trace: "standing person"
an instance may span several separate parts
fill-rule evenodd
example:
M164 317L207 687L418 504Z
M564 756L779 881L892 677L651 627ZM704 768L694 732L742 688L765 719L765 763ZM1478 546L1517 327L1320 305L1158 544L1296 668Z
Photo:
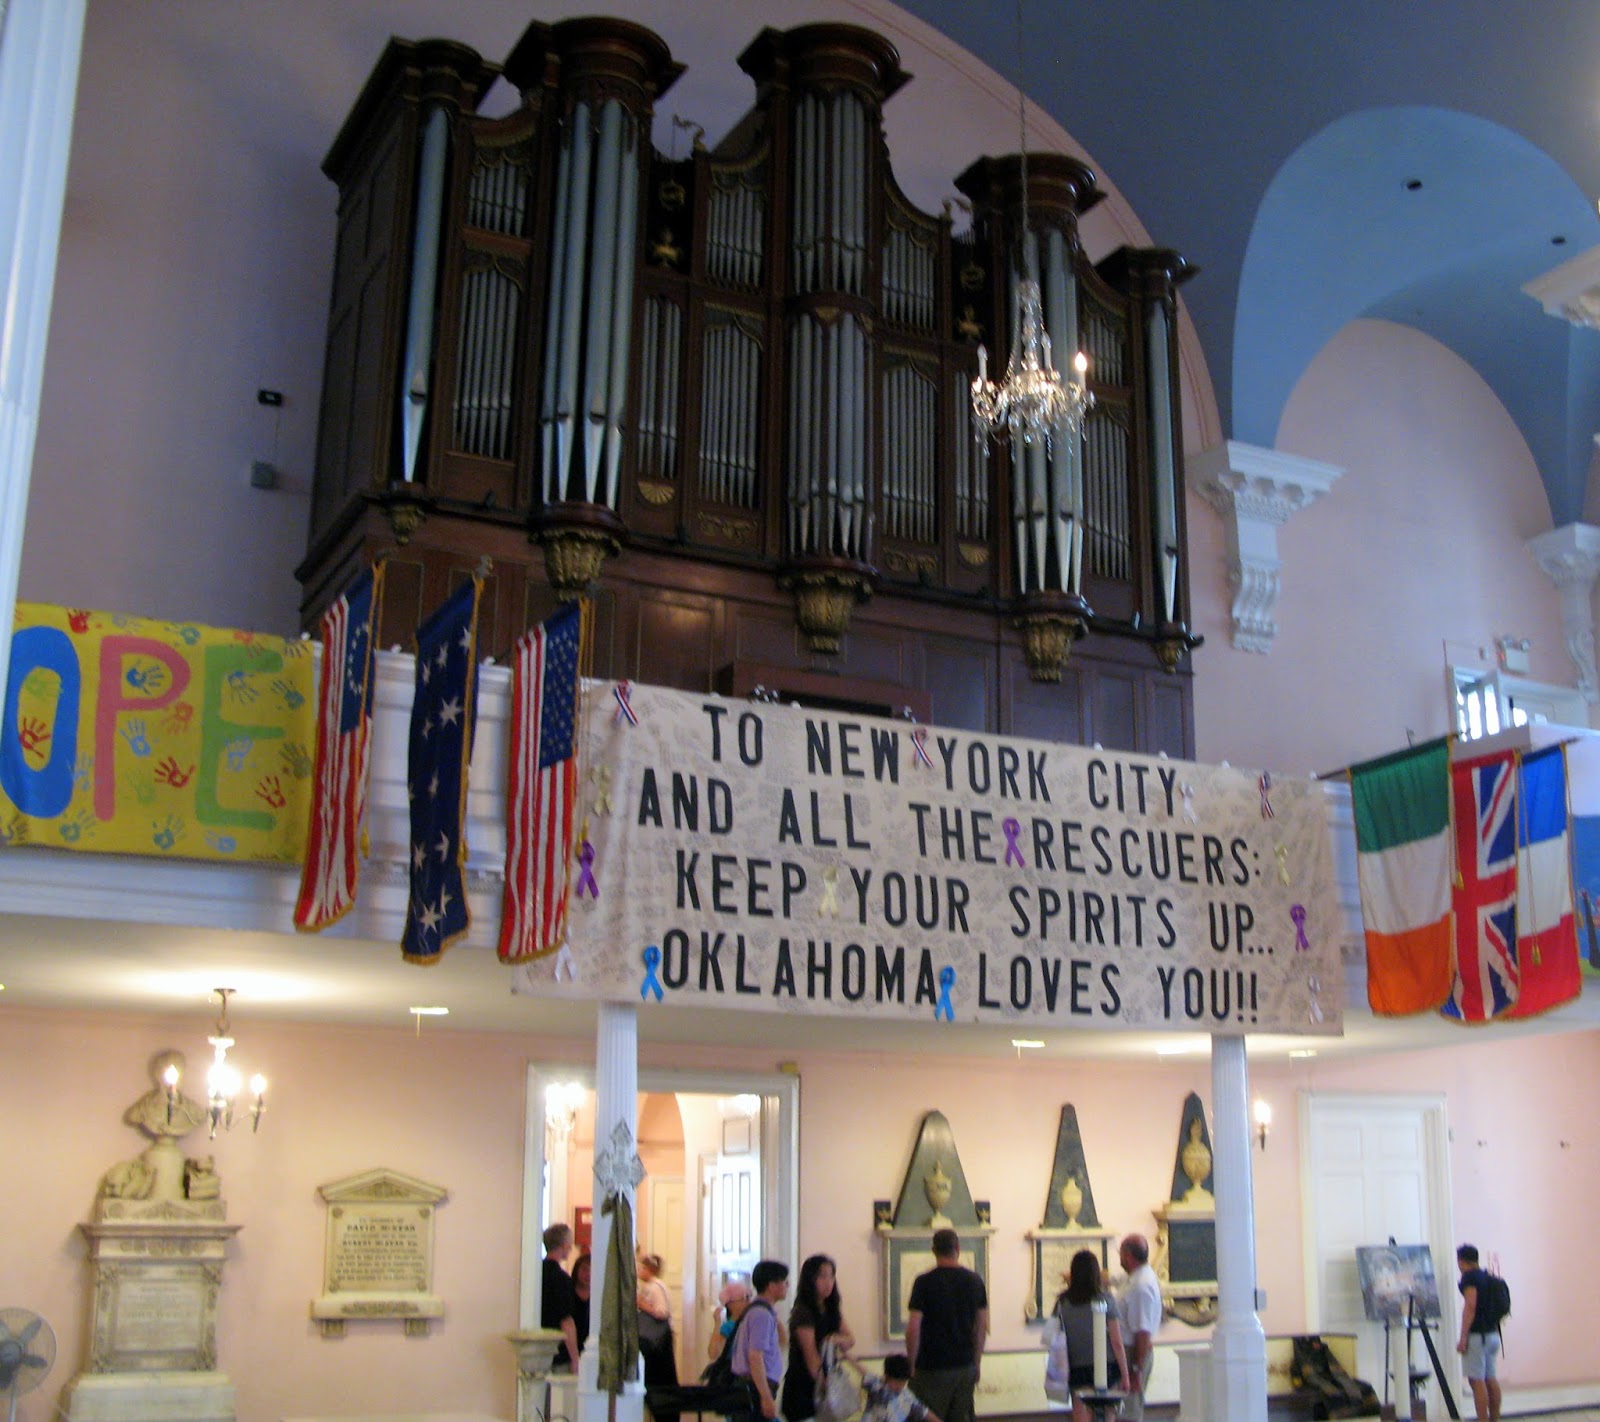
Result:
M914 1369L910 1388L920 1400L946 1422L975 1422L974 1393L981 1374L981 1361L990 1326L986 1288L980 1275L960 1264L960 1241L955 1229L941 1228L931 1236L935 1267L915 1279L908 1304L906 1351Z
M756 1410L747 1416L771 1420L778 1416L778 1396L784 1361L775 1306L787 1296L789 1267L780 1261L762 1259L752 1271L751 1282L756 1295L746 1309L730 1346L733 1350L732 1370L735 1377L749 1379L756 1396Z
M641 1351L644 1364L644 1381L647 1389L678 1386L670 1296L660 1277L663 1265L659 1254L640 1254L637 1259L637 1278L636 1301ZM657 1422L678 1422L679 1413L650 1409Z
M1464 1300L1457 1351L1464 1356L1463 1372L1472 1390L1478 1422L1500 1422L1502 1395L1497 1375L1501 1344L1499 1315L1491 1317L1485 1298L1491 1287L1489 1272L1481 1267L1476 1246L1464 1243L1457 1251L1459 1277L1458 1286Z
M575 1258L570 1275L574 1296L573 1317L580 1355L583 1350L590 1332L591 1314L592 1255L584 1251Z
M553 1371L575 1370L579 1351L579 1341L576 1329L572 1281L562 1266L573 1250L572 1230L565 1222L548 1226L542 1237L545 1254L543 1265L541 1293L541 1326L548 1329L560 1329L565 1341L552 1364Z
M841 1300L836 1281L836 1265L830 1257L821 1254L808 1257L801 1266L796 1299L789 1314L790 1341L780 1403L782 1413L787 1422L804 1422L815 1415L815 1384L821 1372L821 1348L830 1338L840 1352L848 1352L855 1342L843 1318Z
M1069 1267L1067 1288L1057 1297L1054 1312L1066 1335L1069 1368L1068 1381L1073 1395L1073 1422L1089 1422L1089 1410L1079 1394L1094 1387L1093 1349L1095 1304L1098 1299L1105 1304L1108 1358L1107 1388L1117 1390L1129 1373L1115 1299L1103 1286L1099 1261L1093 1251L1083 1248L1072 1257Z
M720 1357L730 1341L745 1310L754 1295L749 1281L735 1280L725 1284L719 1294L719 1305L713 1318L717 1325L708 1346L708 1360L713 1362Z
M1129 1394L1123 1404L1121 1415L1125 1422L1142 1422L1146 1393L1154 1362L1153 1337L1160 1327L1163 1309L1159 1279L1149 1263L1149 1244L1144 1236L1133 1232L1122 1240L1119 1249L1119 1261L1127 1277L1118 1298L1123 1343L1129 1366L1127 1383Z

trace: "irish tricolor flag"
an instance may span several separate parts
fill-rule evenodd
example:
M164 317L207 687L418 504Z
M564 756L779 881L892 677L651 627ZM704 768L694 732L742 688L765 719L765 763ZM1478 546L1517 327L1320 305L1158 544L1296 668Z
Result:
M1449 741L1441 739L1353 767L1350 772L1358 856L1359 889L1366 936L1369 1005L1379 1015L1405 1015L1438 1008L1450 992L1452 981L1451 918L1451 873Z

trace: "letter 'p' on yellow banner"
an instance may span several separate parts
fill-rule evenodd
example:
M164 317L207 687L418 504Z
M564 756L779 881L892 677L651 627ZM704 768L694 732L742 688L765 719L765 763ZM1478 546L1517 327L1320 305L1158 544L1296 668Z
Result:
M298 862L303 858L314 753L315 683L311 643L245 632L19 602L16 613L0 740L0 842L109 853L252 861Z

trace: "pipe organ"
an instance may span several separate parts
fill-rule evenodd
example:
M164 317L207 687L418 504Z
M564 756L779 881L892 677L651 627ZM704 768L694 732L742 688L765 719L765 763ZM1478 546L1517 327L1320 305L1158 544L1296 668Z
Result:
M1077 220L1101 198L1088 167L1059 153L981 158L953 181L962 196L936 215L916 209L896 184L883 134L883 107L909 79L892 44L867 30L831 23L760 33L739 58L756 94L751 109L716 146L670 156L652 145L654 109L682 70L657 35L625 20L584 19L531 25L501 67L450 41L391 41L324 161L341 200L308 555L300 568L306 625L364 561L388 556L382 642L405 644L418 620L487 554L493 561L481 636L496 655L559 599L592 592L598 607L597 671L707 690L800 678L841 702L890 706L902 690L947 723L1185 754L1193 751L1182 457L1177 421L1176 292L1192 271L1169 250L1123 248L1094 265L1080 246ZM981 343L1004 360L1024 268L1040 281L1045 339L1062 369L1083 349L1095 403L1078 434L1006 448L975 439L970 396ZM478 112L492 83L509 83L520 101L500 118ZM1019 231L1026 170L1029 231Z

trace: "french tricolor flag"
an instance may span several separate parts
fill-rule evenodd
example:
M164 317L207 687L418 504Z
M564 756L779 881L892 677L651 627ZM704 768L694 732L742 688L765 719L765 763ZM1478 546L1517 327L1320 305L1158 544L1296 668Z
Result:
M1558 745L1524 754L1521 759L1518 812L1517 929L1520 988L1516 1003L1504 1016L1518 1018L1540 1015L1577 997L1581 988L1570 857L1566 746Z

